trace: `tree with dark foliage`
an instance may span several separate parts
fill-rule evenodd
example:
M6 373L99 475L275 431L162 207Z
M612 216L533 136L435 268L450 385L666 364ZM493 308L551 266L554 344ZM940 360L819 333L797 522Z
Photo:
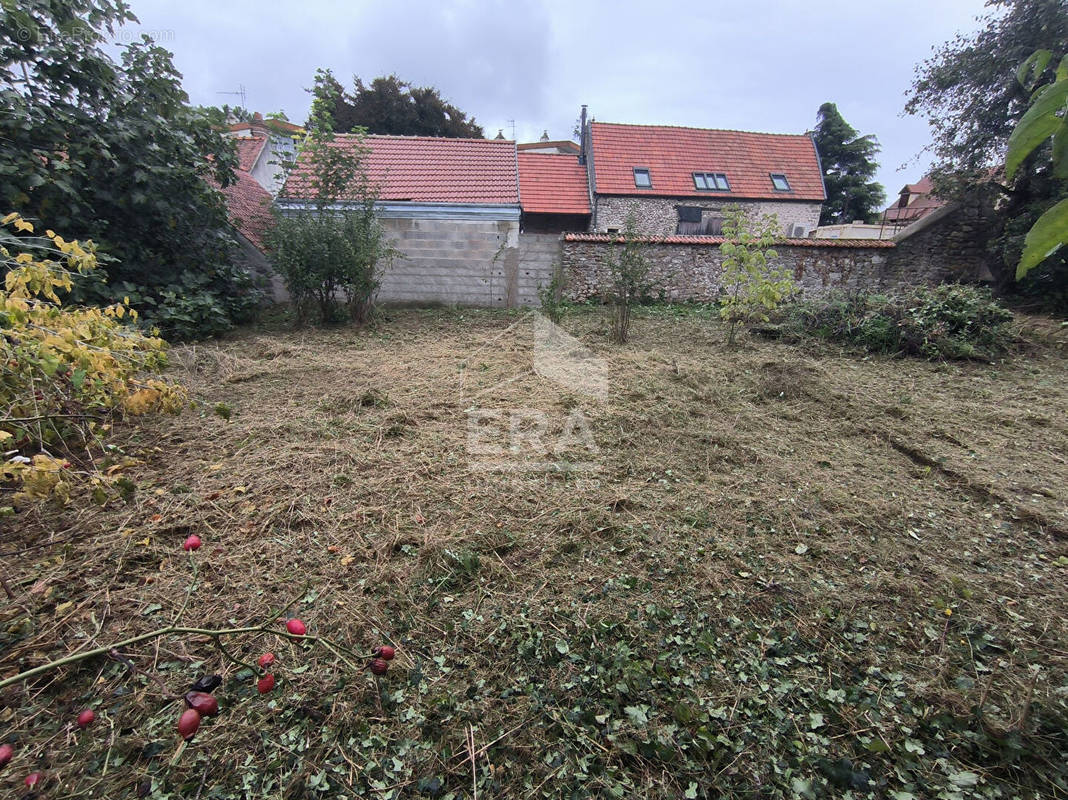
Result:
M376 78L366 86L359 77L354 78L353 92L345 93L340 84L331 76L336 98L332 113L337 132L347 132L359 127L372 134L413 135L458 138L484 138L483 129L462 111L444 100L437 89L430 87L416 87L394 75Z
M882 185L871 180L879 167L873 157L881 150L875 135L861 135L845 121L834 103L827 102L819 107L815 138L816 146L820 157L827 196L821 212L820 225L847 223L858 220L872 223L886 198Z
M231 266L227 216L222 197L207 180L226 185L233 181L234 147L214 129L204 111L190 107L169 53L146 37L125 47L121 64L115 64L102 47L121 24L136 20L126 3L115 0L26 0L4 4L0 16L0 211L16 211L77 239L92 239L101 247L108 284L81 284L76 300L104 302L127 295L145 318L171 336L188 337L216 333L246 314L253 303L247 274Z
M1000 175L1009 137L1030 105L1031 94L1016 77L1017 69L1039 49L1052 53L1043 75L1033 76L1035 85L1051 83L1057 65L1068 50L1068 0L988 0L989 13L980 19L981 29L970 35L960 35L938 48L932 57L920 64L904 112L927 118L934 139L930 149L935 157L933 174L939 194L953 200L967 195L977 182L992 177L1001 197L995 208L999 227L991 242L991 266L1002 289L1011 287L1026 233L1040 216L1068 194L1068 184L1053 173L1050 142L1032 152L1008 183ZM1061 250L1029 273L1024 283L1016 288L1055 303L1068 303L1068 255Z

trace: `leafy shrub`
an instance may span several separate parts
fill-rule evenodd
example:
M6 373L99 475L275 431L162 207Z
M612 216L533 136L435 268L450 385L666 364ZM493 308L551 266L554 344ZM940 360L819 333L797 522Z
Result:
M769 248L780 230L776 215L764 215L760 220L752 219L743 208L731 205L726 208L723 233L727 240L720 247L723 258L723 291L720 301L720 316L729 324L728 345L734 345L737 325L741 322L769 321L768 313L778 307L781 302L796 291L796 286L787 269L769 264L778 257L777 251Z
M386 249L381 228L374 215L372 205L358 211L328 212L288 217L280 216L267 238L272 263L285 280L300 323L306 322L314 308L323 323L341 322L346 319L362 323L369 316L374 292L377 288L376 265Z
M1013 342L1012 313L1000 305L986 289L962 285L944 285L936 287L915 287L899 295L855 294L834 294L815 300L799 300L784 309L783 329L789 334L814 336L855 345L872 352L891 353L937 359L989 358L1005 352Z
M0 263L7 273L0 296L0 445L5 452L0 478L7 488L15 489L15 503L49 497L65 500L73 488L73 475L87 476L96 500L105 502L112 490L133 488L119 474L120 465L112 464L106 475L93 464L92 452L110 426L106 424L115 414L141 414L156 410L176 411L184 404L184 394L176 386L144 377L164 367L166 343L125 324L138 316L126 301L105 308L64 306L58 293L71 291L74 275L88 275L98 267L93 244L67 241L50 230L43 236L18 236L0 226ZM33 224L12 212L0 224L19 233L34 234Z
M636 212L632 210L626 217L622 238L622 247L605 255L605 263L609 276L609 284L606 291L606 301L611 307L612 340L620 345L628 341L633 307L640 304L648 298L652 289L652 284L648 277L650 265L642 250L643 246L639 236Z
M207 111L190 106L169 52L146 39L125 44L119 64L107 49L115 28L135 19L126 4L110 2L45 3L4 3L0 19L0 94L4 111L0 116L0 206L30 219L47 219L74 239L94 241L100 248L99 267L90 274L106 276L108 283L76 277L72 301L107 306L129 296L132 305L170 338L194 338L219 333L246 319L259 302L244 271L232 265L233 247L224 199L218 188L232 184L237 158L233 143L214 127Z
M345 319L360 323L370 315L374 293L377 288L376 268L379 261L395 254L386 241L374 211L377 193L364 170L362 160L367 151L358 137L351 147L337 147L331 111L339 91L328 70L319 70L306 139L301 148L299 160L306 168L308 181L314 195L314 211L291 216L276 215L276 223L266 238L270 258L274 267L284 278L297 314L298 325L306 322L311 310L317 306L320 320L325 323L339 322Z

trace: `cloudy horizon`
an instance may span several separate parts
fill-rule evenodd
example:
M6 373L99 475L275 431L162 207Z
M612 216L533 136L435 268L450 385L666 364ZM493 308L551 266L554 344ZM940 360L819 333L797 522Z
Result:
M346 88L357 75L365 81L390 73L418 85L435 86L447 100L475 118L490 138L503 129L505 137L531 142L547 131L552 139L569 139L582 104L588 104L590 116L603 121L795 133L813 129L820 104L834 101L846 120L862 134L876 134L881 144L879 179L891 199L904 184L920 179L931 160L922 152L931 139L925 120L900 116L916 65L952 36L977 30L984 0L944 0L934 5L914 0L858 8L836 1L761 0L721 2L700 7L674 1L655 5L594 2L569 5L559 0L520 4L501 0L393 3L314 1L273 13L251 0L223 3L132 0L131 6L141 23L120 31L120 42L146 31L171 52L193 104L238 105L243 87L247 109L266 113L282 110L296 123L306 119L315 69L328 66Z

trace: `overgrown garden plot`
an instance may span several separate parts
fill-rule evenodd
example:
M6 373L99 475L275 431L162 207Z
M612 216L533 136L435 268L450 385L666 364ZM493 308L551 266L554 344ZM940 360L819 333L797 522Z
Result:
M831 797L1054 797L1066 794L1065 612L1068 380L1055 332L1005 362L947 364L862 356L828 347L752 341L725 351L725 327L700 311L643 309L627 347L613 346L600 316L584 310L565 318L563 327L608 364L608 395L591 399L546 380L533 367L531 324L519 314L396 311L374 329L291 332L261 330L175 351L172 372L203 402L199 409L120 432L120 446L143 462L126 469L139 488L127 506L33 510L4 521L3 576L12 591L0 624L2 675L162 626L183 606L190 575L181 541L196 532L200 581L181 618L192 627L241 626L290 601L310 629L362 651L390 641L399 653L380 684L324 651L263 634L229 643L243 660L270 649L279 656L279 686L266 697L203 638L169 636L124 653L177 692L203 672L222 671L221 711L175 759L177 707L153 681L114 660L96 659L4 691L0 734L19 745L0 781L11 792L32 769L43 769L48 797L493 797ZM475 407L543 412L551 431L577 409L590 423L597 473L472 471L468 412ZM88 705L98 722L78 733L72 719Z

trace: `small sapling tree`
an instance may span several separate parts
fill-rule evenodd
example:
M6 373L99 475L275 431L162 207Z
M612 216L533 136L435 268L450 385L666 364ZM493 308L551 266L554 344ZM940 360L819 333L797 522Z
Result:
M738 323L768 320L767 312L775 309L785 299L796 292L796 286L787 269L771 264L779 255L770 247L778 235L779 225L776 215L765 215L756 221L742 207L730 206L725 211L723 234L726 240L720 247L723 258L722 294L720 312L721 318L729 324L728 345L734 346Z
M314 308L323 323L339 322L345 319L358 323L365 322L370 315L374 293L378 286L376 271L378 263L392 254L374 211L377 193L362 167L367 151L359 131L340 139L335 135L331 111L335 89L328 71L320 70L316 77L316 87L308 134L298 159L297 173L301 173L314 206L314 212L280 217L267 238L271 261L285 281L297 314L298 324L304 324Z
M642 251L643 246L638 233L635 212L631 211L627 216L622 236L622 248L615 249L606 256L605 262L609 275L609 284L607 288L607 301L611 308L612 340L620 345L628 341L633 307L649 295L651 284L649 280L649 263Z

